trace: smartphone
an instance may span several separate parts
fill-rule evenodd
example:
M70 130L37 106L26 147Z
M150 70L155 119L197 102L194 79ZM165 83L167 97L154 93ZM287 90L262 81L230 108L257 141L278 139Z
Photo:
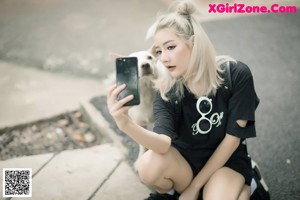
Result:
M130 101L123 105L128 106L139 105L140 103L139 87L138 68L138 62L137 57L121 57L116 59L116 74L117 86L119 86L125 83L126 84L126 88L118 94L117 100L118 100L122 99L131 94L135 97Z

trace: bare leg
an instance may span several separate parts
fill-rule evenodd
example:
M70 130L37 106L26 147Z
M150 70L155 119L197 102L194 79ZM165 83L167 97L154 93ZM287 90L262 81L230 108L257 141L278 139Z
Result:
M249 200L250 198L251 189L250 186L246 185L244 185L243 189L239 196L238 200Z
M237 200L239 197L242 191L245 184L245 180L243 176L237 172L227 167L222 167L213 174L208 181L204 187L203 194L203 199L206 200Z
M149 149L140 159L138 163L138 171L140 178L145 184L155 188L159 193L165 193L169 191L174 188L179 193L183 192L190 183L192 181L193 175L191 168L188 163L178 151L174 147L170 147L170 149L167 153L163 154L159 154Z
M146 149L146 148L139 144L139 153L137 158L136 161L135 161L133 166L134 166L135 171L138 171L138 163L143 154L145 153Z

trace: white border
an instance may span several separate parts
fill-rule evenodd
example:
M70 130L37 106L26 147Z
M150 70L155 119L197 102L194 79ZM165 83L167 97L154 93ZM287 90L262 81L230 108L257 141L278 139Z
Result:
M3 197L32 197L32 168L3 168L3 175L2 173L3 177ZM27 195L5 195L5 171L9 171L8 170L16 171L29 170L29 174L30 178L29 183L30 184L29 187L29 194Z

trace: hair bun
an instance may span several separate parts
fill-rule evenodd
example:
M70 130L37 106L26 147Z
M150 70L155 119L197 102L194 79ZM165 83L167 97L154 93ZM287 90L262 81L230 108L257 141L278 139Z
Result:
M191 0L180 0L182 1L178 1L177 7L176 10L178 14L183 15L189 15L193 14L196 10L194 3L193 4Z

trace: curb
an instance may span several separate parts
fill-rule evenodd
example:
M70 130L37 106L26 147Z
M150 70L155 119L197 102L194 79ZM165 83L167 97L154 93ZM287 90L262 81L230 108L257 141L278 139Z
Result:
M127 147L124 146L122 142L122 137L118 135L110 128L110 124L109 123L103 116L100 111L95 108L89 101L83 100L81 101L80 102L80 110L81 110L84 117L93 129L95 129L96 133L102 136L104 136L104 142L113 142L116 146L120 148L121 152L124 154L125 158L127 158L129 153Z

